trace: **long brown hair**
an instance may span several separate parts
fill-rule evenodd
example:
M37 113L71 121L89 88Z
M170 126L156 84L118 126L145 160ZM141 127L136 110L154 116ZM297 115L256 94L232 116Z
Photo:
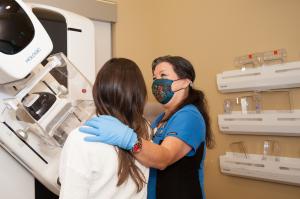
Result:
M125 58L112 58L104 64L98 73L93 88L93 96L97 115L110 115L115 117L135 131L137 135L145 139L149 139L147 123L143 116L143 112L147 94L146 86L141 72L137 64L130 60ZM142 172L135 164L135 159L130 152L120 148L117 150L119 163L118 174L118 181L117 186L119 186L127 180L129 176L133 179L137 187L137 192L141 191L145 183L145 178Z
M215 146L215 142L213 134L211 129L211 125L210 118L208 112L208 107L204 92L200 90L193 88L193 86L190 86L187 98L186 98L163 120L165 121L169 119L174 113L186 105L191 104L192 104L197 107L197 108L202 115L204 119L206 128L206 145L208 148L212 148ZM186 78L194 82L196 76L193 65L186 59L182 57L178 56L174 56L166 55L168 56L164 56L156 58L152 63L152 73L153 73L157 65L163 62L166 62L172 65L174 72L178 75L179 79L184 79Z

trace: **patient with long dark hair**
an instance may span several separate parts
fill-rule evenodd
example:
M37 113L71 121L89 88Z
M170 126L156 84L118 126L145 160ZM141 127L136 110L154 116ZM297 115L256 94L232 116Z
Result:
M76 128L68 137L63 149L61 156L60 169L60 178L61 184L60 199L106 199L119 198L126 199L138 199L147 197L147 189L146 184L148 180L148 169L137 162L130 152L120 148L102 143L92 143L84 141L85 134L80 133ZM142 74L137 65L133 61L123 58L113 58L106 62L97 75L93 88L93 96L97 115L110 115L117 118L129 127L135 130L139 137L149 140L149 128L147 122L143 117L144 107L147 95L146 86ZM92 137L86 139L94 139Z

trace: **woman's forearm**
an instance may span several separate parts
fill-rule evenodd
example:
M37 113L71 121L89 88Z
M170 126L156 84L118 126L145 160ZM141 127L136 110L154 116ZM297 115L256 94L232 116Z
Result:
M139 152L134 154L135 158L142 164L145 166L154 168L162 170L166 168L168 166L172 164L186 155L191 149L191 147L179 139L175 137L168 137L159 145L147 140L142 139L142 150Z
M156 144L150 141L142 139L142 150L139 152L134 154L135 158L142 164L145 166L155 168L162 170L169 165L170 159L170 154L169 150L165 147L161 145Z

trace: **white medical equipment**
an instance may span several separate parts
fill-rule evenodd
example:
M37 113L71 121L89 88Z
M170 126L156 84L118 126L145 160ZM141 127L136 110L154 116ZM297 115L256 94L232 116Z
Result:
M299 122L300 118L300 109L296 109L288 112L288 110L284 111L268 110L261 113L252 112L248 112L248 114L244 114L240 111L234 111L229 114L218 114L218 123L220 131L226 134L241 134L264 135L289 136L300 136L300 126Z
M275 156L268 156L268 159L264 159L264 155L254 154L247 154L246 158L243 153L239 153L227 152L225 155L221 155L219 159L220 163L220 169L223 174L261 180L289 184L299 186L300 184L300 158L294 158Z
M51 40L43 27L33 13L20 1L2 0L0 5L1 15L1 40L0 45L1 49L0 60L0 84L2 84L22 79L32 71L34 67L38 65L51 51L53 46Z
M218 90L223 93L235 92L250 91L256 90L257 91L261 91L273 89L292 88L296 87L300 87L300 64L299 60L294 62L290 62L272 65L250 68L243 70L235 70L225 71L221 73L217 74L217 82Z
M226 134L242 134L265 135L288 136L300 136L300 110L293 108L292 100L290 94L289 90L269 90L271 91L260 92L256 92L252 95L250 94L230 99L226 99L224 102L224 114L218 114L218 123L220 131ZM288 101L289 107L281 110L263 110L262 102L262 93L284 93L288 94ZM240 110L232 111L235 107L240 106Z
M235 92L250 91L261 91L273 89L289 88L300 87L300 61L290 62L286 62L287 52L284 48L270 51L259 52L238 57L234 61L236 66L241 69L235 70L225 71L221 73L217 74L217 82L218 90L223 93Z
M94 81L95 73L95 33L93 23L88 19L63 10L47 6L31 4L26 5L20 0L0 0L0 163L0 198L33 198L32 188L34 178L28 172L36 178L50 190L55 193L59 194L58 170L59 156L64 142L70 132L93 114L94 108L92 100L90 81ZM45 60L52 50L60 53L52 55Z

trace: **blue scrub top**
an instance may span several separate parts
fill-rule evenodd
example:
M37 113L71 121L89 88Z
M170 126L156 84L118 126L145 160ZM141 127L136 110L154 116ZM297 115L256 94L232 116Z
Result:
M175 113L165 124L158 128L153 138L153 143L159 144L168 136L176 137L188 144L192 149L186 156L193 156L202 142L206 143L205 142L206 132L206 128L204 119L202 115L197 108L193 105L186 105ZM150 167L150 171L148 185L148 199L156 199L156 185L157 169L151 168ZM203 187L204 183L204 177L203 164L205 157L206 147L204 147L203 157L200 166L199 173L199 177L202 193L203 198L205 199L205 195ZM156 128L159 123L162 119L165 113L161 113L153 122L151 125L151 128Z

